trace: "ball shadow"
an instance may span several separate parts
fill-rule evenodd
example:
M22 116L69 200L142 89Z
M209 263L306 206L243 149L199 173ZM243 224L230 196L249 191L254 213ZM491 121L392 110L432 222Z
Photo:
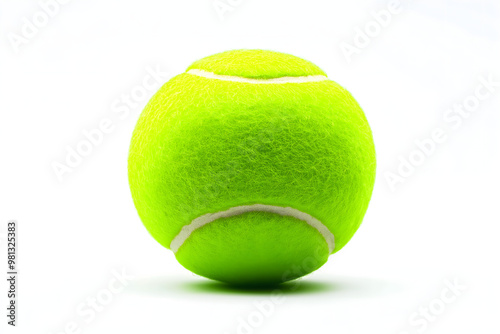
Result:
M374 278L352 277L335 277L328 281L309 278L299 279L285 283L273 286L235 286L215 281L203 279L196 279L180 280L167 277L149 277L151 278L137 280L133 282L129 288L129 291L142 294L151 295L158 297L164 297L181 294L194 296L211 295L268 295L275 293L286 295L300 295L304 296L316 294L326 296L334 295L352 298L364 298L368 296L386 295L387 294L398 293L406 289L400 284Z
M332 291L336 289L336 284L324 282L299 280L298 280L277 285L267 286L245 286L231 285L214 281L197 281L187 282L179 286L186 292L206 293L223 294L246 294L251 295L270 294L274 292L279 292L283 294L308 294Z

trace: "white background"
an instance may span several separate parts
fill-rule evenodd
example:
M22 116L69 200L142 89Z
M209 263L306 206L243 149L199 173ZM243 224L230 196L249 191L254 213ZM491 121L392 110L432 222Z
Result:
M499 241L500 99L500 4L495 0L401 0L400 12L363 44L348 58L340 47L354 44L359 30L374 26L372 13L388 9L389 1L309 1L221 0L232 9L219 16L212 0L184 1L74 0L61 5L45 23L37 1L1 0L0 5L0 233L4 233L9 218L20 222L18 328L6 328L6 280L0 284L1 333L284 333L499 333ZM299 281L280 288L280 304L275 304L270 291L238 291L191 274L177 263L173 254L156 243L142 226L132 202L127 183L127 151L133 127L152 90L127 109L128 114L114 112L132 92L138 93L151 68L173 75L184 71L191 62L213 53L240 48L262 48L290 53L314 62L333 79L351 91L365 111L374 133L378 160L377 180L372 201L362 226L350 243L321 269ZM113 121L113 128L82 162L59 180L52 167L55 162L64 163L70 147L74 149L85 139L83 132L97 128L104 118ZM475 89L489 76L498 85L460 124L443 119L455 104L474 101ZM422 163L391 189L386 179L388 173L398 173L400 159L420 156ZM415 141L426 141L438 127L447 137L422 159ZM134 276L120 292L108 292L115 271ZM448 281L461 286L458 296L448 292L445 304L441 300ZM98 297L107 304L93 312L87 303ZM38 14L37 31L21 35ZM0 262L5 263L5 238L2 234ZM268 306L268 312L259 311L256 303ZM421 315L430 307L430 317Z

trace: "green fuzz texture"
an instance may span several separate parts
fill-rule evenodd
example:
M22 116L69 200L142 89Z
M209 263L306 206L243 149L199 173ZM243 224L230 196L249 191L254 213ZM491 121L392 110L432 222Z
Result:
M282 77L291 77L317 75L327 75L318 67L310 62L294 56L277 52L258 50L237 50L229 52L225 52L213 55L194 62L187 70L196 69L211 72L220 75L237 76L255 79L266 79Z
M333 81L277 84L255 84L208 79L184 72L170 80L150 100L137 123L131 143L129 161L129 182L134 202L143 223L154 238L166 248L183 227L201 215L227 210L235 206L262 204L294 208L313 216L324 224L335 237L335 252L341 249L351 238L360 225L369 203L375 179L375 154L371 131L363 112L350 93ZM200 275L230 283L278 281L279 273L292 263L298 264L310 254L313 244L325 248L326 242L301 222L294 228L290 217L277 218L270 214L246 214L210 223L194 231L177 253L177 258L187 268ZM242 50L223 53L200 60L190 67L220 74L264 79L287 76L303 76L323 74L315 65L293 56L258 50ZM324 262L322 257L317 263L317 268Z
M324 239L318 231L304 222L292 217L285 217L277 214L265 212L249 212L236 216L219 219L196 230L180 248L176 254L178 261L186 268L202 276L237 285L270 285L290 280L304 275L317 269L327 261L328 255L328 248Z

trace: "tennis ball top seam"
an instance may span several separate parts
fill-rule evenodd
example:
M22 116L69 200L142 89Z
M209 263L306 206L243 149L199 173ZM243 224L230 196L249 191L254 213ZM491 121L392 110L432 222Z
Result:
M192 75L208 79L243 83L254 84L298 84L315 82L330 81L327 76L323 75L290 76L286 76L270 78L263 79L251 78L241 76L225 75L218 74L200 69L189 69L186 74Z

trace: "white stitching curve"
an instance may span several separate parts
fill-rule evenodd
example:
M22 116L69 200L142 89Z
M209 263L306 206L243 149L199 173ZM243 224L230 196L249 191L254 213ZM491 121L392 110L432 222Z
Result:
M175 253L195 230L220 218L224 218L239 215L248 212L269 212L278 214L284 216L290 216L306 222L308 224L317 230L323 237L328 245L329 253L330 255L332 253L335 247L335 240L334 236L326 226L317 219L306 213L290 207L284 207L262 204L253 204L234 207L227 210L214 213L209 213L201 216L193 220L190 224L183 226L180 232L175 236L170 245L171 250Z
M210 79L235 82L254 84L273 84L302 83L319 82L329 80L326 76L322 75L299 76L295 77L286 76L282 77L266 79L258 79L241 77L237 76L223 75L215 74L215 73L197 69L192 69L186 72L188 74Z

